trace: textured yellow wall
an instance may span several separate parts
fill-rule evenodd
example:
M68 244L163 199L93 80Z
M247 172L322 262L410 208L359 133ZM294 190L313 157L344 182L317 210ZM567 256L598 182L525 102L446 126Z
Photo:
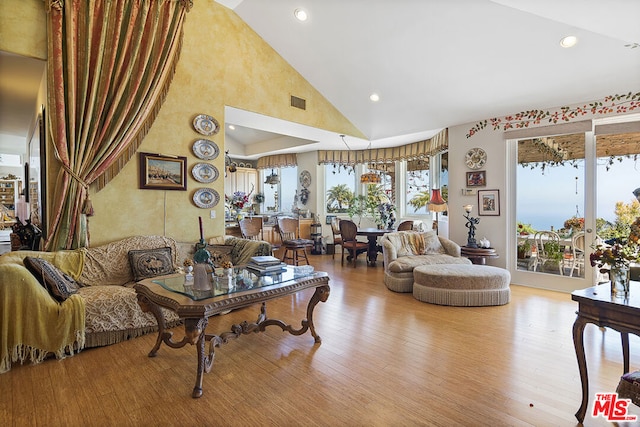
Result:
M191 200L195 190L204 186L191 178L190 169L198 160L191 151L192 142L202 137L192 129L192 118L198 114L212 115L221 123L221 132L211 138L224 153L224 106L231 106L311 126L359 137L364 136L349 122L232 11L211 0L196 0L186 19L182 52L176 74L164 105L139 151L187 156L188 162L188 191L138 190L139 165L137 155L106 188L91 196L96 214L89 219L91 245L94 246L128 236L142 234L162 234L184 241L195 241L199 238L198 217L202 216L206 238L224 234L224 176L208 186L218 191L222 200L215 209L217 219L210 219L210 210L198 209ZM46 58L46 17L43 0L0 0L0 49L33 57ZM307 110L303 111L289 106L290 94L307 99ZM212 162L223 175L224 160L222 155Z
M44 2L41 0L0 0L0 50L22 55L33 58L46 59L47 55L46 38L46 16Z
M221 123L221 131L211 138L224 152L224 109L226 105L345 134L361 136L360 132L351 124L267 44L230 10L210 0L197 0L186 19L183 46L179 64L167 98L154 124L139 151L157 153L167 153L187 157L189 174L192 165L199 161L190 150L193 142L203 137L193 130L192 121L196 114L209 114ZM198 217L202 217L206 238L224 234L224 181L223 176L208 186L216 190L222 199L215 209L217 219L211 219L209 210L197 208L192 201L193 191L204 186L188 176L188 191L138 190L139 163L137 158L132 160L110 184L92 197L96 215L90 218L91 244L95 245L136 234L164 234L182 241L195 241L199 238ZM290 107L289 103L291 94L307 99L307 111ZM220 155L213 163L223 175L224 156Z

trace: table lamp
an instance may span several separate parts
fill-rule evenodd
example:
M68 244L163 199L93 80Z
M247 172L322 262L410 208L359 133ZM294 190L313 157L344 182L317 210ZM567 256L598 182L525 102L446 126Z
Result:
M475 239L475 226L480 222L479 218L475 218L470 216L471 212L474 206L469 204L462 206L467 214L463 216L467 219L466 227L469 229L468 236L467 247L474 248L479 248Z
M439 212L444 212L448 210L447 204L442 197L440 189L433 189L430 200L428 206L428 210L431 212L436 212L436 221L435 226L436 232L438 235L438 216Z

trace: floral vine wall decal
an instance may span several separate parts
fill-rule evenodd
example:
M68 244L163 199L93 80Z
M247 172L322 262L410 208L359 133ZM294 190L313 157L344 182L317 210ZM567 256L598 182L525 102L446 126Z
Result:
M603 100L576 107L562 107L558 110L553 112L541 110L530 110L501 118L494 118L479 122L472 127L466 135L469 138L490 125L493 130L502 130L526 128L532 125L539 125L544 119L551 123L566 122L589 113L594 114L624 113L640 108L640 92L606 96Z

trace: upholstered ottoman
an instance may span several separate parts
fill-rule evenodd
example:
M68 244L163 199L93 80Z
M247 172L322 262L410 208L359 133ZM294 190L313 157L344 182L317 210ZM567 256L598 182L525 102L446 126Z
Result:
M510 300L510 274L508 270L497 267L482 265L446 264L428 265L419 266L414 269L414 276L413 297L421 301L440 305L461 306L486 306L507 304Z

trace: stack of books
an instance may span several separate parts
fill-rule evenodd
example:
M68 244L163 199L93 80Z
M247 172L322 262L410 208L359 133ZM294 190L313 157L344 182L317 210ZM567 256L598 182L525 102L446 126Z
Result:
M254 256L246 266L247 270L248 270L255 274L259 275L274 274L278 274L286 270L286 264L282 262L277 258L272 256Z

